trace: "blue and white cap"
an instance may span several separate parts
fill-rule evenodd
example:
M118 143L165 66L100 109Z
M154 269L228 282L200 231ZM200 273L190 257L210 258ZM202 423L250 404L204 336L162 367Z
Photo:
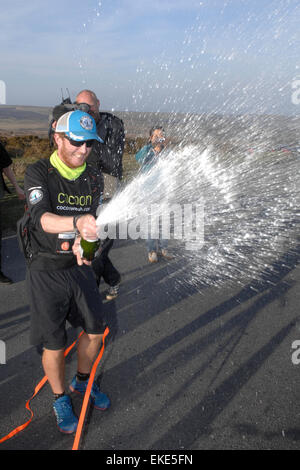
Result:
M89 115L89 114L79 110L74 110L76 111L71 111L64 114L59 118L56 125L55 132L61 133L65 133L71 140L77 141L96 140L102 143L104 142L97 134L96 124L92 116Z

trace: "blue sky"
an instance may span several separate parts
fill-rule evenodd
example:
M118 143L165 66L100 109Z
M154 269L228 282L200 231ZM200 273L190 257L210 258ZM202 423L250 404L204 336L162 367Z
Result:
M298 114L300 108L291 102L291 84L300 74L300 52L299 35L300 11L299 0L111 0L54 0L50 2L38 0L12 0L8 2L0 0L1 11L0 24L0 79L6 83L7 104L50 106L60 101L61 88L70 90L72 99L83 88L93 89L98 95L103 109L139 111L215 112L236 113L254 112L285 113Z

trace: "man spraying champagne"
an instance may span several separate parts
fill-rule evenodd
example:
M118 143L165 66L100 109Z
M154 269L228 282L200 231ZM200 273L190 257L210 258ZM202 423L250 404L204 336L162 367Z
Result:
M70 391L84 395L93 363L99 351L105 327L102 318L102 305L101 298L91 265L91 261L98 243L96 229L96 212L100 201L103 184L103 176L86 163L94 141L102 141L97 134L95 120L88 114L78 110L65 113L57 122L53 137L57 148L48 160L41 160L27 167L24 183L26 198L30 214L29 235L32 253L28 262L27 279L27 287L31 310L31 328L30 335L31 343L35 345L43 345L42 363L54 396L53 408L60 431L71 434L77 430L78 419L73 410L70 396L65 393L65 372L64 349L66 345L66 320L74 327L82 327L83 333L78 341L77 354L77 372L70 385ZM105 410L110 406L110 400L98 387L94 381L91 394L95 408Z

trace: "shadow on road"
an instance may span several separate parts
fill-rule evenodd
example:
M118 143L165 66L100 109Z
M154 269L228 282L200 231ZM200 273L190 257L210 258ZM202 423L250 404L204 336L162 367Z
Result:
M182 263L173 263L131 271L136 277L122 283L119 297L116 302L105 303L105 318L110 330L106 352L101 364L101 370L109 369L105 372L105 381L119 391L122 403L132 403L148 391L150 387L162 381L177 369L188 366L203 354L205 359L188 379L181 379L175 392L170 388L168 401L143 419L128 438L116 432L113 438L114 442L122 438L122 448L133 448L133 442L139 442L140 435L149 435L163 410L169 403L179 400L185 392L211 365L214 360L222 355L223 359L215 368L210 382L205 384L199 398L195 398L193 405L177 423L165 428L162 434L151 445L151 449L178 449L178 443L188 450L199 437L209 434L210 426L283 341L294 326L294 321L290 321L259 349L244 360L237 369L218 385L214 386L233 351L237 347L249 324L257 317L258 313L276 299L284 298L293 286L293 282L284 279L299 263L299 252L287 253L270 269L262 274L262 281L254 281L223 302L203 312L197 311L194 319L172 332L168 332L150 347L140 349L128 359L120 360L116 366L109 368L110 358L116 354L117 340L179 303L199 294L200 286L182 285L182 289L174 289L174 277L177 271L182 273ZM2 422L10 422L9 417L16 406L17 426L27 419L24 403L31 396L34 386L43 376L40 358L33 347L10 360L0 376L1 394L6 400L1 400L1 412ZM49 388L35 399L34 408L39 410L29 429L2 445L7 449L56 449L71 448L72 437L59 435L50 408L51 394ZM2 327L12 326L15 322L27 324L29 308L25 307L6 313L0 317L8 322ZM85 444L93 411L89 411L82 446ZM75 369L75 353L68 360L69 367ZM73 341L78 332L69 329L69 342ZM226 320L225 315L238 307L239 311ZM299 440L300 431L295 429L289 432ZM212 328L204 334L196 335L211 324ZM80 401L74 400L76 411L80 412ZM182 309L174 312L175 317L184 314ZM23 273L21 269L16 278L22 281ZM106 449L114 443L108 438ZM243 304L252 300L251 304L243 308ZM167 359L158 359L164 357L165 352L169 353ZM203 296L208 286L202 286ZM213 352L210 348L211 344L216 345ZM101 371L96 380L101 381ZM215 321L224 318L222 323Z

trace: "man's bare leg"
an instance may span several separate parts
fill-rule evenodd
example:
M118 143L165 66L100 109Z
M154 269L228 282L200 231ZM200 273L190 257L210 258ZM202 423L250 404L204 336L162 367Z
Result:
M87 384L93 364L100 350L100 347L103 340L103 335L93 335L84 333L79 340L77 349L78 361L77 373L70 385L70 389L72 392L76 392L80 394L84 394L86 390ZM106 394L100 391L98 385L94 382L91 394L94 406L96 409L105 410L109 408L111 404L109 399Z
M103 335L95 335L91 334L83 333L83 335L79 338L77 350L77 354L78 364L77 371L83 374L89 374L92 368L93 363L98 353L99 353L100 347L102 343Z
M43 353L42 360L43 367L53 393L56 394L60 394L64 393L65 389L65 364L64 351L63 349L57 350L52 350L44 349Z

